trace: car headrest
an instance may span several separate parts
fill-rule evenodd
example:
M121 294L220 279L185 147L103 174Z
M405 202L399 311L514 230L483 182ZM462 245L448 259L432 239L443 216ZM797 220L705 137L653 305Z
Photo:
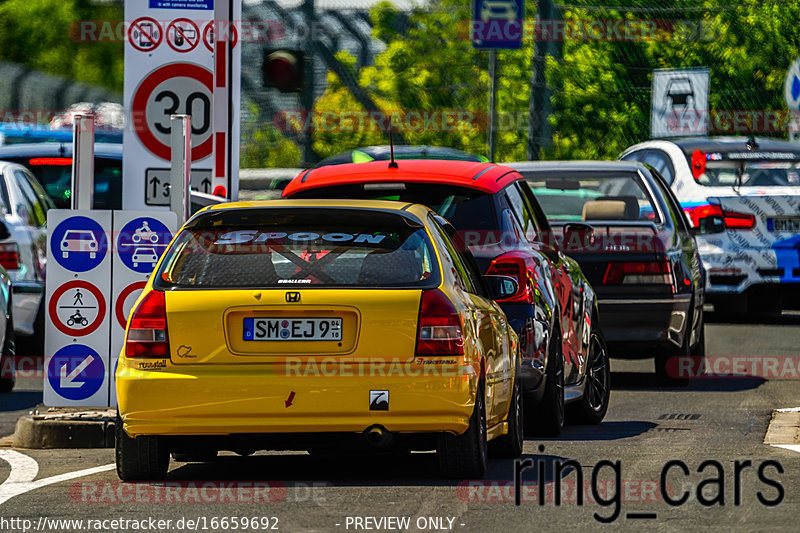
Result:
M583 208L582 217L583 221L598 220L624 220L626 206L625 202L618 200L598 200L596 201L590 201L584 204Z
M414 251L400 249L390 252L376 251L371 253L364 258L358 282L365 284L376 283L384 283L388 280L398 283L420 281L422 273L422 262L416 255Z
M635 196L604 196L597 199L603 201L621 201L625 203L625 210L622 219L627 220L639 220L640 214L639 202Z

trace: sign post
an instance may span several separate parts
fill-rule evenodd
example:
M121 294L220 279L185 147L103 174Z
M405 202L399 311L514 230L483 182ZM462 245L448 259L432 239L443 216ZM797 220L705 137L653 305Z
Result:
M494 161L496 109L497 49L521 49L523 35L524 5L524 0L510 0L503 2L499 2L491 0L473 0L473 18L471 26L472 33L471 38L473 47L480 50L489 50L489 68L490 86L489 109L488 142L488 153L490 161Z
M74 115L73 124L73 161L71 181L71 209L76 210L80 209L87 210L93 209L94 179L94 149L95 127L95 115L91 113Z
M171 210L178 216L178 224L183 225L189 217L190 211L191 145L191 115L171 115L172 134L171 143L172 149L170 191Z
M123 209L143 210L158 206L164 210L170 208L172 114L191 115L191 188L199 192L220 194L232 200L238 197L238 151L229 147L238 145L240 136L241 48L235 26L241 18L241 0L184 0L180 2L165 0L125 0L125 16L131 23L125 46L125 71L124 100L129 125L123 138ZM216 41L227 46L227 56L215 60ZM219 19L217 7L227 5L226 19ZM227 120L217 120L217 114L227 115ZM224 86L218 86L217 78L226 80ZM220 68L225 74L218 76L214 72Z

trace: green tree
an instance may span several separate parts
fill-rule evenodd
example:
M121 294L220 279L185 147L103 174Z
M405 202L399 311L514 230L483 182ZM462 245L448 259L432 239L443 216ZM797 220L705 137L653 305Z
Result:
M116 23L124 20L120 4L98 4L89 0L8 0L0 4L0 60L22 64L32 69L110 88L121 92L123 85L123 41L118 39ZM113 29L113 35L106 33L103 40L82 40L80 29L81 21L111 21L107 29Z

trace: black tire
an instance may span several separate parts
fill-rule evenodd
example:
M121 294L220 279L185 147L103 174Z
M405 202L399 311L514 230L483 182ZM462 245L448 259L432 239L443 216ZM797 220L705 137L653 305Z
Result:
M8 307L8 311L6 317L6 334L2 348L2 355L0 355L0 393L8 393L12 391L15 385L14 357L15 355L15 336L13 320L12 304L9 298Z
M695 344L691 349L691 355L696 356L705 356L705 337L704 316L704 312L701 307L700 313L698 329L699 333L697 342Z
M611 381L610 366L608 351L602 334L596 326L596 320L593 320L593 329L591 336L585 379L586 383L583 396L578 400L568 406L569 420L581 424L599 424L605 416L609 405Z
M177 462L192 463L203 463L215 461L218 456L218 451L209 451L211 452L191 453L185 453L173 452L171 455L172 459Z
M561 335L557 329L552 336L548 350L548 356L545 387L541 401L531 406L526 406L527 415L525 433L542 437L558 437L564 427L565 415L564 380Z
M507 418L508 426L508 433L489 442L489 451L491 456L501 458L517 458L522 455L524 442L524 427L525 423L524 412L524 403L522 397L521 387L518 379L515 379L512 395L512 399Z
M136 438L132 438L125 433L121 419L117 416L115 429L116 435L115 444L116 466L117 474L122 481L157 481L165 479L168 470L170 455L161 437L155 436L140 436Z
M488 453L484 388L482 382L477 391L475 405L468 428L462 435L443 434L439 436L437 448L437 456L441 472L445 476L452 479L480 479L486 473Z
M44 319L44 296L43 296L38 309L34 324L34 334L29 336L20 336L16 338L17 342L18 353L25 355L38 356L44 356L44 339L45 335L44 330L45 326Z

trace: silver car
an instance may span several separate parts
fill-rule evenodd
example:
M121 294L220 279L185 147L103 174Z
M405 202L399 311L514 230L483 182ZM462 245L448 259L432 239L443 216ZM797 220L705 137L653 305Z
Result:
M0 172L3 178L0 182L0 264L8 271L12 286L12 309L15 332L21 336L17 341L29 341L31 350L43 348L44 324L43 296L46 271L46 227L47 211L55 206L36 178L24 166L0 161Z

